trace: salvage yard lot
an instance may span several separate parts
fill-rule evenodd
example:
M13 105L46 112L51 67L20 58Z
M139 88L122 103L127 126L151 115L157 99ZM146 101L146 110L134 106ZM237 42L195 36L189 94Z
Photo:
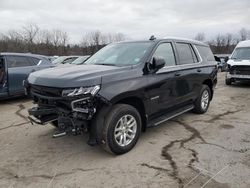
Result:
M151 128L142 134L136 147L128 153L121 156L110 155L97 147L91 147L86 144L88 135L74 136L67 136L55 139L51 136L55 130L52 126L45 126L31 125L27 118L27 109L33 105L29 99L15 99L0 101L0 187L65 187L69 188L82 187L174 187L238 188L246 188L250 186L250 83L244 83L229 87L224 84L224 73L218 73L219 78L214 97L208 112L203 115L197 115L190 112L180 116L157 127Z

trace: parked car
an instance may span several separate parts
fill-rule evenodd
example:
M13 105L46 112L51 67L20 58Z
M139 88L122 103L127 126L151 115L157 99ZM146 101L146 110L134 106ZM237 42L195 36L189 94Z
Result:
M246 41L239 42L238 44L235 48L230 58L227 63L228 67L227 68L227 72L225 81L227 85L231 85L234 82L244 80L250 80L250 40L246 40Z
M114 43L106 46L88 59L83 66L74 66L62 68L59 67L52 70L45 70L34 73L29 76L26 86L28 92L32 97L37 106L29 109L29 117L31 121L39 124L46 124L51 121L61 132L54 134L54 138L69 133L78 134L87 129L90 133L88 144L93 145L99 144L106 150L115 154L122 154L127 152L133 148L139 138L141 131L145 131L146 127L156 126L174 117L191 110L197 113L202 114L206 112L213 97L214 89L217 82L217 64L211 51L208 45L193 40L169 38L163 39L156 39L151 37L151 40Z
M60 56L47 56L50 61L52 62L58 58Z
M57 58L53 61L51 62L56 65L65 64L70 64L71 63L79 57L80 56L61 56Z
M227 67L227 62L229 59L230 54L215 54L215 58L218 63L218 69L222 72L226 71Z
M84 63L90 56L88 55L84 56L81 56L74 60L71 64L75 65L79 65Z
M43 69L55 66L46 58L44 56L32 54L16 53L0 53L0 98L2 98L20 95L24 95L24 93L23 80L27 79L28 75L32 72Z

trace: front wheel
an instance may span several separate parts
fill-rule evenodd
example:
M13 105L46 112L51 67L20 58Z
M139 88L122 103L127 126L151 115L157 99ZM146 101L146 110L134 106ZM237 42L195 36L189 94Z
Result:
M211 91L209 87L207 85L203 85L199 96L197 100L195 101L194 106L195 104L194 111L196 113L201 114L205 113L208 109L210 103L211 95Z
M103 146L106 151L119 155L119 154L123 154L131 150L136 144L139 138L141 130L141 117L139 113L133 106L125 104L116 104L111 110L107 116L104 126L104 130L103 132L104 138L104 142Z

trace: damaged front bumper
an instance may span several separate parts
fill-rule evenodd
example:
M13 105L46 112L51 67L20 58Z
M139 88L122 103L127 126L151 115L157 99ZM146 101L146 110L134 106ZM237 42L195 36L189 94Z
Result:
M32 107L34 108L28 109L29 116L28 117L29 121L30 120L32 124L34 123L44 125L50 122L55 121L58 119L58 115L56 109L50 108L46 108Z
M231 74L228 72L226 76L228 79L233 79L246 80L250 80L250 73L249 75L237 74Z
M25 86L28 93L33 99L34 103L38 105L28 110L29 116L29 120L34 123L44 125L50 122L57 122L59 128L63 129L67 129L69 127L75 129L75 128L80 129L85 129L88 125L96 112L96 109L104 102L106 102L101 96L97 95L93 96L89 94L78 96L61 96L62 89L51 88L34 86Z

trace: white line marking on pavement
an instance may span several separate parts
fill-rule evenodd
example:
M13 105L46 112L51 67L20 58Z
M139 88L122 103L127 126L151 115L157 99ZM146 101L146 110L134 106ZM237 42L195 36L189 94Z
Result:
M230 166L228 165L227 165L223 168L213 176L206 182L200 187L203 188L213 179L219 174L227 168Z

